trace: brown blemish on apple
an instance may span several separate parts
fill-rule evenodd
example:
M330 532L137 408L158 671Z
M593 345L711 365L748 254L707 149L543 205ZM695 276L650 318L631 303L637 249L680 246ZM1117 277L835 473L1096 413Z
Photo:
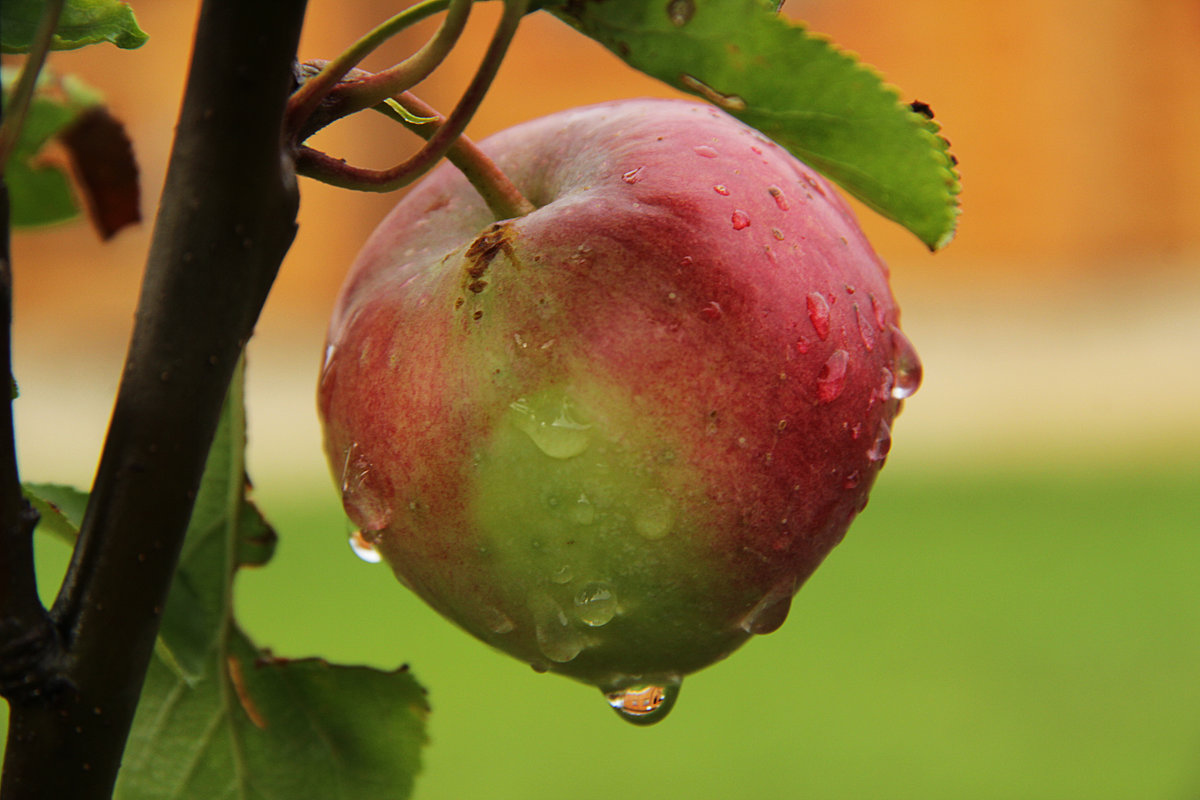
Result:
M465 288L475 294L482 292L488 283L484 278L492 262L501 251L511 254L510 231L507 223L494 223L476 238L468 248L464 257L466 263L464 283Z

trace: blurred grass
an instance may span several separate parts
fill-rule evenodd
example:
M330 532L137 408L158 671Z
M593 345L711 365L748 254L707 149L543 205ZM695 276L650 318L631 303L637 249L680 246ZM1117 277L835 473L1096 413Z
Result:
M795 600L789 622L777 633L752 642L726 662L688 678L672 717L651 729L636 729L617 719L594 689L532 670L486 648L436 616L395 582L386 567L365 565L344 544L348 530L331 489L303 487L260 492L259 501L282 535L275 562L238 579L239 615L254 637L283 656L319 654L333 660L390 667L406 660L431 692L431 742L416 796L419 800L471 798L736 798L781 796L815 798L1198 798L1200 792L1200 462L1085 470L886 469L864 516ZM46 570L61 562L63 547L46 543Z

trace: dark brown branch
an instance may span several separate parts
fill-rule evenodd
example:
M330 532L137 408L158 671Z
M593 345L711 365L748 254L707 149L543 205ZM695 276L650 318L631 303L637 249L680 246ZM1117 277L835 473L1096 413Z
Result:
M57 666L62 688L13 705L1 794L2 798L107 798L111 793L221 405L234 368L294 234L298 194L282 132L284 108L293 84L293 64L305 6L304 0L205 0L201 8L187 88L155 229L127 361L90 502L66 580L52 611L63 647Z

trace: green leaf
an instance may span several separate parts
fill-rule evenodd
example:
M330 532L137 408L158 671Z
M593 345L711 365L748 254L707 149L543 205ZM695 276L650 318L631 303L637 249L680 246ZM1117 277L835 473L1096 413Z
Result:
M69 50L108 41L122 49L135 49L144 44L148 36L138 25L132 9L128 4L119 0L67 0L59 19L51 44L52 50ZM45 0L4 0L0 10L0 50L5 53L23 53L28 52L42 12Z
M22 487L25 497L39 513L40 517L37 530L55 536L72 547L78 536L88 498L88 494L70 486L44 483L25 483Z
M237 568L267 562L275 536L247 497L242 369L238 369L210 453L156 647L129 740L115 795L118 800L239 798L272 799L316 797L377 800L408 797L419 768L428 708L423 689L404 668L389 673L363 667L334 666L315 659L289 661L259 650L233 621L232 585Z
M613 51L633 67L713 103L767 135L883 215L904 225L933 250L944 246L952 239L957 219L959 183L947 142L938 135L939 125L913 109L871 69L802 26L780 17L766 0L571 0L548 9Z
M102 97L99 92L72 76L60 77L44 71L38 78L27 114L5 170L5 179L9 188L11 201L11 221L14 226L43 225L67 220L78 216L80 209L64 163L47 161L42 156L43 148L54 138L67 129L83 114L101 103ZM3 103L8 107L10 91L18 76L18 70L5 67L0 73L4 89Z

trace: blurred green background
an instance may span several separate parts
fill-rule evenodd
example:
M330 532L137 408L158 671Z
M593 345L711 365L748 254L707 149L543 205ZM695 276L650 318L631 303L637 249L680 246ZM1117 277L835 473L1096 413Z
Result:
M617 719L596 690L532 670L479 644L422 606L381 567L360 563L345 544L349 532L320 451L313 397L328 308L358 245L395 200L302 183L301 228L249 351L250 466L258 501L282 537L275 561L238 579L238 612L255 639L281 654L412 669L431 691L430 736L418 800L585 798L1135 798L1200 799L1200 149L1200 5L1190 0L1024 0L1000 5L938 0L790 0L784 10L863 56L912 97L932 104L962 163L964 216L958 241L934 257L894 225L862 211L863 225L892 270L907 332L924 358L927 379L896 425L893 451L864 515L800 593L785 626L685 682L679 703L662 725L640 730ZM18 445L25 479L89 484L120 371L150 229L146 224L101 247L85 224L23 233L14 242ZM196 4L145 0L134 5L152 40L133 54L98 48L56 55L57 67L89 75L128 124L143 170L146 219L152 219L178 106ZM616 97L669 93L542 14L527 21L471 131L475 137L558 108ZM399 4L312 0L301 57L330 57ZM354 121L323 132L322 146L372 166L387 166L413 142L379 121ZM421 89L423 98L446 111L467 79L496 14L484 3L468 28L465 52ZM65 559L65 548L48 541L39 560L49 586ZM376 69L410 50L428 31L423 29L366 65Z

